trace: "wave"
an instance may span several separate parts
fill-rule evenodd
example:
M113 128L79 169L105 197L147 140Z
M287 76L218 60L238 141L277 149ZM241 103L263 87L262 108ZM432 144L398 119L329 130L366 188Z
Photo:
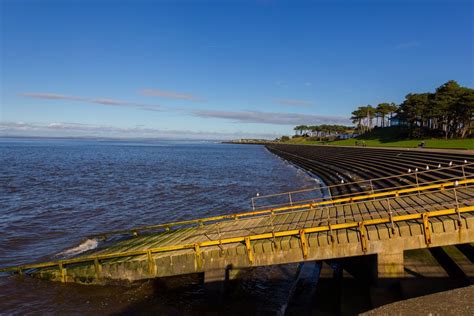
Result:
M97 248L98 244L98 240L96 239L87 239L77 246L63 251L57 254L57 256L61 256L66 257L77 255L86 251L91 250Z

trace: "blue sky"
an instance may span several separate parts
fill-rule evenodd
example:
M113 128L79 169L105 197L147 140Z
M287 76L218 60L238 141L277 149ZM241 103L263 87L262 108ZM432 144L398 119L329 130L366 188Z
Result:
M430 91L451 78L468 87L473 87L473 2L468 0L360 1L97 1L1 0L1 80L0 135L96 136L222 138L253 137L273 137L292 133L292 127L298 124L349 123L350 112L357 106L385 102L401 102L407 93Z

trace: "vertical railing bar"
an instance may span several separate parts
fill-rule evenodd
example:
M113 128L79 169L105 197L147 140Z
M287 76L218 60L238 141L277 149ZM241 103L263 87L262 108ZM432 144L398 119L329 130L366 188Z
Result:
M457 218L458 226L460 229L462 226L462 218L459 209L459 202L457 193L456 188L457 187L454 187L453 192L454 192L456 207L456 211L458 219Z
M218 233L219 241L220 254L223 255L224 255L225 252L222 244L222 240L219 222L217 223L216 224L217 229Z
M419 188L418 172L418 168L416 168L415 171L416 187ZM418 191L417 191L419 195L420 193L419 189Z
M468 179L466 177L466 175L464 165L461 165L463 177L464 180ZM465 183L466 188L467 187L467 183Z
M327 207L328 212L327 213L327 223L329 230L328 229L331 242L332 243L334 243L335 239L333 235L333 232L331 224L331 219L329 209L329 207ZM336 219L337 217L337 207L336 209Z
M395 234L395 229L393 219L393 212L391 207L390 200L391 199L387 198L388 209L389 211L389 215L391 230L392 234Z
M272 232L272 236L273 244L276 250L278 247L276 242L275 233L274 219L274 215L275 215L273 210L272 209L270 217L271 221Z

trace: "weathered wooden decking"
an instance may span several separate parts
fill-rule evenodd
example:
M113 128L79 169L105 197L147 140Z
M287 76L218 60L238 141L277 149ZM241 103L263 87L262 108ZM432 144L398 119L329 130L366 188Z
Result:
M422 248L474 242L474 183L468 183L451 189L430 190L385 198L317 207L312 207L237 219L224 220L202 225L182 227L174 230L148 233L114 239L101 243L99 247L77 257L78 262L42 267L28 271L35 276L68 282L101 283L110 280L132 280L229 269L237 269L246 267L338 258L376 253L379 257L379 274L390 277L403 273L403 251ZM84 262L79 262L82 258L98 258ZM123 257L116 257L120 253L131 254Z

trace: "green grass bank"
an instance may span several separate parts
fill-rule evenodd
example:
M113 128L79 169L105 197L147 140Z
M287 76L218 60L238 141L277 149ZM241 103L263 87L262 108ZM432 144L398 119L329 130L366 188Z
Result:
M425 148L452 149L459 149L474 150L474 138L454 139L449 139L429 137L413 139L408 138L405 132L399 129L393 128L384 128L371 131L356 138L342 140L326 141L320 141L315 137L295 137L283 143L298 144L321 144L337 146L357 146L382 147L417 148L423 140Z

